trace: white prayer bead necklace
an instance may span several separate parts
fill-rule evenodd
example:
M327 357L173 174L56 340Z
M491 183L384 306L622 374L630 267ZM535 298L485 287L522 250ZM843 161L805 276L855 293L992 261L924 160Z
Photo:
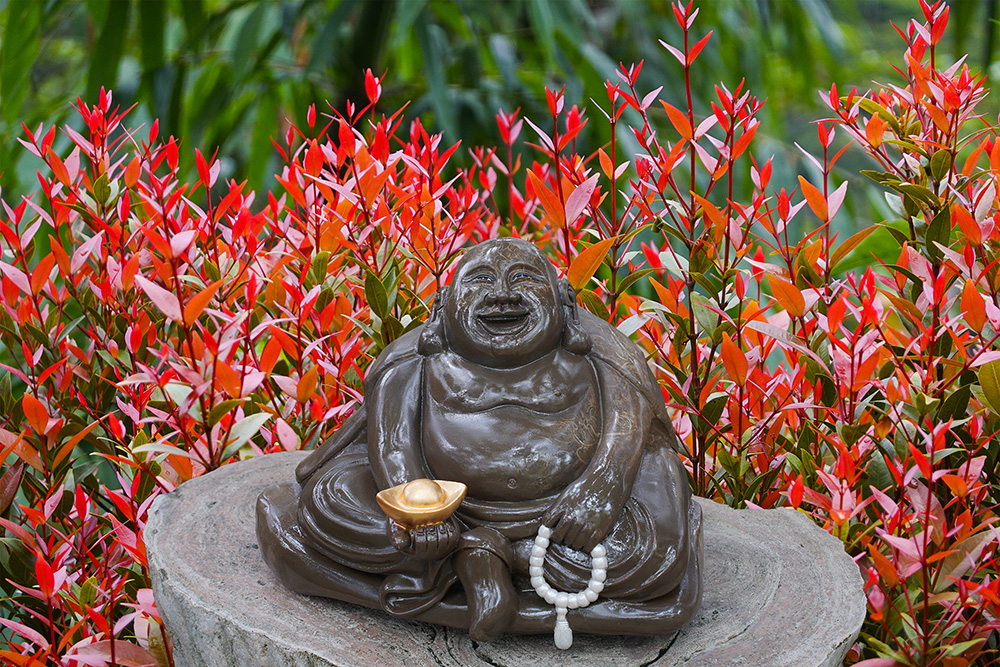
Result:
M605 585L608 563L606 556L606 548L600 543L590 552L592 559L590 580L587 587L576 593L558 592L548 584L544 577L543 566L552 531L548 526L540 525L534 543L529 561L529 569L530 581L537 595L556 608L556 622L554 630L555 645L560 649L569 649L573 642L573 635L567 619L567 609L585 608L597 600Z

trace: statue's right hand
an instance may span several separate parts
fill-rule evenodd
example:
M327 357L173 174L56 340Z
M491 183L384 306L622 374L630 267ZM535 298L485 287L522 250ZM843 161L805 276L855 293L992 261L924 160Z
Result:
M458 546L460 538L460 528L455 518L450 518L443 523L430 526L424 526L409 530L398 526L390 520L390 537L395 548L401 552L421 560L440 560L450 555Z

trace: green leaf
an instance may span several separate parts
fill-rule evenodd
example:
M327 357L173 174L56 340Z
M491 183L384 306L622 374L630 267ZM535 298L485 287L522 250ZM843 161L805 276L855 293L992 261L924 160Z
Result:
M950 394L943 402L937 414L937 419L941 422L945 422L950 419L960 419L965 417L971 395L971 389L969 385L963 385Z
M925 240L928 254L932 259L939 260L943 257L939 245L943 247L949 247L951 240L951 227L950 212L947 208L938 213L927 227L925 231Z
M383 320L388 314L388 299L384 285L374 273L370 272L366 274L365 283L365 296L374 314Z
M1000 415L1000 360L996 360L987 363L979 368L978 375L981 387L990 407L994 413Z
M245 399L229 399L216 404L210 411L207 426L212 427L218 423L224 415L228 413L234 408L244 402Z
M617 290L619 294L623 293L637 281L650 274L655 272L655 269L646 268L642 270L630 273L617 283Z
M230 432L230 438L222 452L220 457L220 461L225 461L230 458L248 441L259 432L260 429L272 416L268 413L263 412L247 416L242 419L234 425Z
M870 226L853 235L841 244L834 252L831 259L831 270L835 271L838 264L863 242L874 232L879 228L875 226Z
M585 307L591 312L606 321L610 321L611 316L602 299L596 293L591 290L583 289L578 291L578 297Z
M697 322L710 338L714 336L717 323L720 316L709 307L710 302L704 297L697 293L691 293L691 304Z
M943 148L936 151L932 156L929 164L931 176L938 182L942 181L947 177L952 165L952 157L950 151Z

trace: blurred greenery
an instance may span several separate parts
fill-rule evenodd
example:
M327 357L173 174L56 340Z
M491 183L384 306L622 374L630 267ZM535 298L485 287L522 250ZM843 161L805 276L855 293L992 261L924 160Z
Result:
M638 85L642 91L664 85L663 97L685 104L682 69L658 41L678 42L680 33L667 0L266 0L0 0L0 172L6 197L31 192L38 163L17 144L22 124L78 122L70 107L77 97L93 102L102 86L112 89L119 105L134 106L132 126L160 118L160 137L173 135L183 140L182 170L193 172L193 148L220 152L223 178L247 179L254 188L273 188L277 163L270 137L281 140L290 121L303 127L310 102L325 110L324 100L340 110L348 99L364 102L364 68L386 76L380 109L390 112L412 100L406 113L467 147L498 142L495 111L521 108L530 118L545 118L544 86L566 87L568 102L591 108L593 119L579 139L580 150L591 150L610 139L593 106L607 104L603 80L613 77L617 63L646 62ZM732 90L743 78L752 94L768 100L755 154L775 157L773 184L794 187L796 174L810 170L794 143L808 149L816 144L812 121L824 116L816 90L836 81L841 91L896 79L888 61L900 62L903 44L889 21L902 27L921 10L914 0L714 0L703 3L694 29L699 36L713 29L714 36L696 65L695 107L705 113L719 81ZM956 0L945 49L970 54L970 65L987 72L995 52L996 1ZM849 230L891 216L880 196L851 197L839 223ZM864 167L859 156L842 161L842 179ZM634 146L628 131L618 139Z

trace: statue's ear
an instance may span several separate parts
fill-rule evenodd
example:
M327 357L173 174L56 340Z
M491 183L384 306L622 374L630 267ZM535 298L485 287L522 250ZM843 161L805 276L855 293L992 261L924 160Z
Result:
M559 290L564 312L564 326L562 340L562 347L572 353L579 355L587 355L592 349L592 339L579 321L576 294L569 281L564 278L559 280Z
M447 346L444 325L444 308L449 295L449 288L445 286L440 288L434 297L430 315L420 335L418 346L418 353L425 356L436 354L444 351Z

